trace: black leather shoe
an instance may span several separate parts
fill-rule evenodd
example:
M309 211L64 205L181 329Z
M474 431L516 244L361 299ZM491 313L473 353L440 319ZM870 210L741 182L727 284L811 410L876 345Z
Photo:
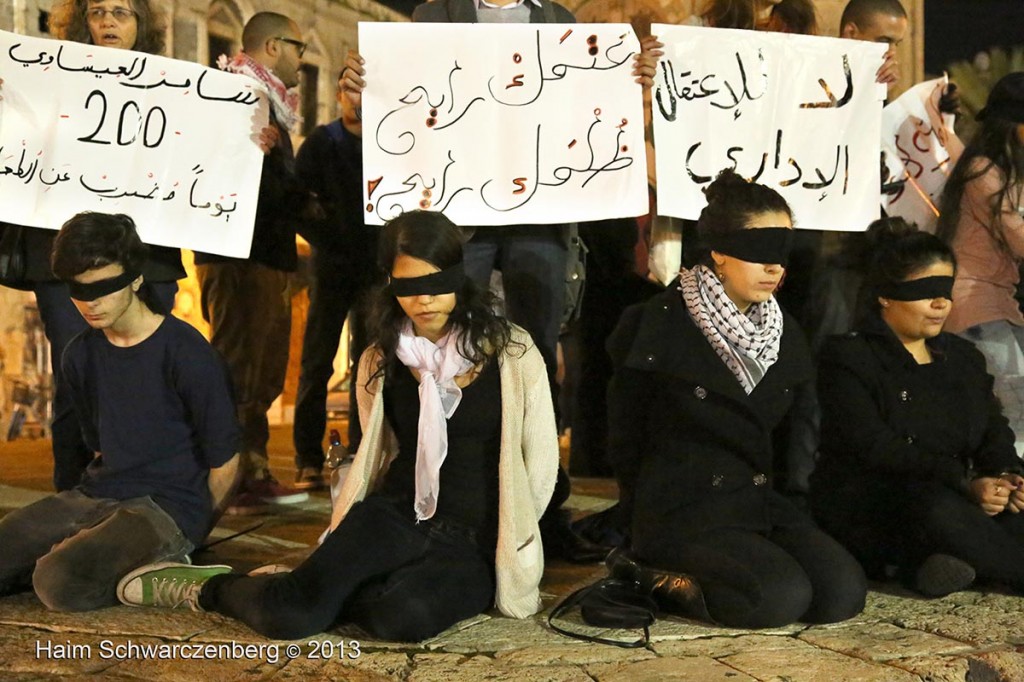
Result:
M682 573L665 570L643 565L626 549L616 548L607 556L605 563L612 577L635 582L641 592L652 596L663 612L678 616L711 622L715 622L708 612L701 588L692 576Z
M578 535L573 531L570 525L571 514L566 510L561 510L549 518L544 518L541 527L541 535L546 559L561 559L568 562L578 564L593 564L602 562L613 548L593 543Z

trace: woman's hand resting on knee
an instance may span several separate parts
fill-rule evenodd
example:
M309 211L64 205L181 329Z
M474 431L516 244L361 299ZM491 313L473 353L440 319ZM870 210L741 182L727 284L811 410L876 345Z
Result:
M1000 477L1004 484L1010 487L1008 503L1006 509L1013 513L1018 513L1024 510L1024 477L1018 474L1006 473Z
M1010 500L1011 483L1001 478L991 477L980 477L972 480L969 485L970 497L981 506L982 510L989 516L994 516L1002 512L1007 506Z

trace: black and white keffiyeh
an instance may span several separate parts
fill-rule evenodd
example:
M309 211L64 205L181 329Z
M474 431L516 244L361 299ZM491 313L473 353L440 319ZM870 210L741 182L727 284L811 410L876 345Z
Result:
M721 282L711 269L699 264L691 270L680 270L680 289L684 303L691 317L721 359L735 376L747 394L751 393L770 367L777 361L783 329L783 314L774 296L764 302L752 304L747 313L743 314L728 296Z

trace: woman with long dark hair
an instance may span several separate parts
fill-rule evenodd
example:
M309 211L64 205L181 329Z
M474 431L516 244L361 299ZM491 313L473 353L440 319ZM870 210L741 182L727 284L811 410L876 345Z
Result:
M986 357L989 372L995 377L995 389L1018 441L1024 441L1024 319L1016 293L1020 281L1019 267L1024 257L1024 72L1015 72L1001 78L992 89L985 108L977 115L981 125L959 159L943 190L937 235L951 246L959 264L953 295L957 303L947 321L946 330L970 339Z
M648 587L673 583L692 587L671 590L693 615L736 627L775 627L795 621L834 622L853 617L864 607L866 579L854 558L773 487L774 431L794 409L796 395L805 389L813 374L809 349L799 327L773 298L783 278L793 233L791 210L779 193L766 186L748 182L731 171L724 171L707 189L707 203L697 223L702 243L700 264L682 271L676 283L644 304L627 309L607 345L616 369L609 391L609 450L619 483L622 508L631 520L632 553L615 553L607 560L614 576L633 579ZM686 574L665 581L666 571Z
M491 297L464 275L461 232L440 213L412 212L394 219L381 231L379 261L391 279L376 301L376 342L361 356L359 376L369 378L357 388L363 439L332 513L331 531L310 558L291 573L263 576L227 575L228 567L157 565L141 568L122 579L118 594L124 604L164 606L191 605L237 618L268 637L292 639L323 631L337 622L353 622L382 639L419 641L494 605L505 615L524 618L540 610L539 584L544 566L538 523L552 493L558 462L558 445L545 365L530 335L493 313Z
M968 342L942 329L960 303L953 292L957 266L952 250L938 238L894 221L877 221L868 232L870 258L861 299L866 311L855 332L830 338L821 351L819 394L822 412L820 460L811 480L812 509L823 528L837 538L860 560L870 576L882 579L894 574L924 595L939 596L968 587L978 575L1024 592L1024 494L1024 479L1013 446L1013 435L992 391L992 378L986 371L984 357Z

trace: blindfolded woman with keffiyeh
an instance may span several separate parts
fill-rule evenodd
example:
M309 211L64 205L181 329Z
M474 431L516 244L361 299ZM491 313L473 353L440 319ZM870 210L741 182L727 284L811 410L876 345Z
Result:
M170 606L184 603L239 619L270 638L295 639L324 631L336 623L355 622L378 639L420 641L495 605L505 615L524 618L540 610L539 584L544 564L538 521L554 489L559 453L554 415L544 362L529 334L494 314L491 297L464 275L461 233L440 213L418 211L395 218L381 231L379 263L391 278L376 300L376 342L360 357L357 396L363 439L333 509L331 528L318 549L292 573L252 576L232 574L208 576L209 567L154 568L140 581L143 586L162 580L161 594L178 594L179 599L139 599L144 604Z
M781 284L792 236L792 214L784 199L773 189L749 182L726 170L706 190L708 204L697 223L705 254L696 267L682 270L676 284L648 302L626 310L607 345L616 368L609 390L609 452L619 481L623 508L631 522L632 548L608 557L612 575L636 580L689 615L736 627L776 627L795 621L834 622L855 616L863 607L867 584L857 561L772 486L775 430L791 414L813 378L810 354L800 328L777 304L773 294ZM684 574L681 580L659 580L670 572Z

